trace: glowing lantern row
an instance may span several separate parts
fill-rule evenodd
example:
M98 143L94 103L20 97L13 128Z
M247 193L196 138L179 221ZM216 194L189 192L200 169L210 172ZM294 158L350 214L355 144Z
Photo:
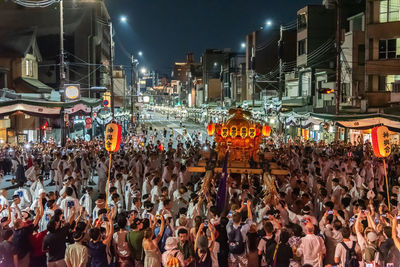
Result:
M269 137L271 133L271 127L266 125L265 124L262 128L262 135L265 137Z
M215 125L214 123L210 123L207 127L207 133L209 136L213 136L215 131Z
M383 126L377 126L379 127L374 127L371 132L372 142L374 153L377 157L385 157L389 156L391 152L390 137L389 131L387 127Z
M121 141L121 136L122 130L121 126L116 123L111 123L107 125L105 133L105 147L107 151L111 152L115 152L119 150Z

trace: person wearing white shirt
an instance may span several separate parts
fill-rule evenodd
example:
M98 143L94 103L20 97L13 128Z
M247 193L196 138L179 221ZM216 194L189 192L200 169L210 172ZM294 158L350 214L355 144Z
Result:
M302 264L309 264L316 267L323 267L323 259L326 253L325 243L321 237L314 234L314 226L310 223L306 225L306 237L301 238L301 242L299 247L297 248L296 253L297 257L302 257Z
M31 205L30 208L31 211L35 211L35 209L40 207L40 205L39 200L40 202L42 198L43 199L46 195L46 193L44 189L40 189L38 193L38 197L34 199L34 200Z
M100 211L98 210L104 209L106 207L106 203L104 199L98 198L100 199L97 199L95 203L96 205L94 209L93 208L92 216L92 220L95 221L99 216L98 212Z
M101 194L103 194L105 193L106 181L107 167L105 163L105 157L102 157L96 166L96 170L98 175L98 189Z
M161 186L162 182L160 178L156 177L155 179L154 177L154 186L150 193L151 197L151 201L155 206L157 210L161 194Z
M13 198L13 201L11 205L11 211L12 213L11 217L13 222L16 219L22 219L22 215L21 211L19 207L21 200L19 196L14 194L12 198Z
M84 207L87 213L90 214L92 213L92 200L93 188L89 187L86 189L86 193L80 198L79 203L82 207Z
M54 212L58 207L55 202L54 200L48 200L44 209L44 212L42 217L39 223L39 232L45 231L47 229L47 225L52 217L54 216Z
M68 187L66 190L66 197L61 202L60 207L64 212L65 220L68 221L69 221L72 215L77 214L77 213L80 209L80 205L78 199L72 197L73 191L71 187ZM73 212L73 207L76 210L74 211Z
M134 200L133 201L132 210L137 212L138 215L137 215L139 219L142 219L143 208L142 210L141 205L142 205L140 197L136 197L132 199Z
M115 209L118 211L113 215L115 215L114 217L115 219L116 213L121 214L123 210L122 204L120 200L120 196L116 193L114 193L113 195L112 193L111 203L110 201L109 206L111 210Z
M152 183L151 185L152 178L150 174L147 174L144 180L144 182L142 188L143 188L142 191L142 196L147 194L151 194L150 193L152 189Z
M39 192L42 190L44 190L43 180L43 176L41 175L39 175L35 182L33 182L30 188L30 191L32 195L33 200L34 199L38 198L40 194Z
M32 200L30 192L26 189L22 187L24 186L21 184L20 183L19 188L13 193L19 196L21 200L20 204L18 205L21 210L23 210L30 207Z

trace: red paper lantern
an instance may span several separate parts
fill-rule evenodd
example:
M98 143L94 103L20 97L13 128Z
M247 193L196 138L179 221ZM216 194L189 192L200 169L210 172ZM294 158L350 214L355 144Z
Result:
M391 152L390 135L388 128L384 126L378 126L373 128L371 132L372 142L374 153L377 157L385 157L389 156Z
M271 133L271 127L267 125L264 125L262 128L262 133L264 137L269 137Z
M105 147L107 151L111 152L115 152L119 150L121 141L121 136L122 130L121 126L116 123L111 123L107 125L105 135Z
M209 136L213 136L215 132L215 125L214 123L210 123L209 125L208 123L207 129L207 133Z

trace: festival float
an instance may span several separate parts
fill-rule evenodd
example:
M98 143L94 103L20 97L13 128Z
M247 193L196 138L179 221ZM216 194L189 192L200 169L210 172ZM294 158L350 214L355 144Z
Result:
M229 110L230 117L226 122L214 123L210 122L207 127L207 132L209 136L214 138L216 146L215 150L217 154L217 161L214 170L217 172L221 172L223 162L228 151L227 164L231 172L238 173L262 173L262 169L251 168L251 162L255 163L256 166L260 161L260 146L263 142L263 138L269 137L271 133L271 128L267 125L262 125L251 120L251 113L242 109L240 106L239 108ZM210 161L211 153L203 153L202 159L199 163L199 167L190 169L193 172L202 172Z

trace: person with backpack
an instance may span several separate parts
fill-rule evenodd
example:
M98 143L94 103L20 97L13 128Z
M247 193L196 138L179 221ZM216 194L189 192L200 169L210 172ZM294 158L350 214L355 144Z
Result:
M339 264L344 267L359 267L359 261L361 258L361 251L360 247L356 241L354 241L350 240L351 230L349 227L344 227L342 230L343 241L337 244L335 251L335 257L334 259L336 264L339 265Z
M271 266L278 267L289 267L290 265L291 259L293 259L293 251L288 242L290 237L290 233L286 230L282 230L280 234L279 243L276 248L274 252L273 259L273 265Z
M384 226L382 232L385 239L380 245L379 248L382 263L383 267L390 263L394 264L394 266L400 266L400 252L396 247L394 241L392 237L392 228L389 226Z
M265 266L272 266L274 259L274 255L276 250L278 246L275 237L273 224L269 221L267 221L264 225L265 236L261 239L258 245L258 253L261 257L261 261L260 266L264 267Z
M246 252L246 247L247 233L249 230L252 223L251 201L244 202L243 200L241 209L240 209L232 215L232 218L229 222L227 226L227 232L229 244L229 248L228 265L231 267L243 267L248 266L248 260ZM247 210L248 218L246 222L242 223L242 218L241 211L245 209L247 205Z
M184 255L182 253L178 248L178 239L174 237L168 237L166 241L165 248L166 251L162 254L162 263L164 267L185 267L184 259Z

